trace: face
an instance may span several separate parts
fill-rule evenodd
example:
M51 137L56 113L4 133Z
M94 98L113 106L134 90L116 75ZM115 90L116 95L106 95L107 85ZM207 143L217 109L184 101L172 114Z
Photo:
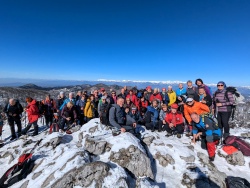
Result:
M185 103L188 104L186 105L192 106L194 102L194 100L190 102Z
M193 86L192 85L192 82L188 82L187 85L189 87Z
M136 112L136 110L132 110L132 114L135 114Z
M168 87L168 91L172 91L172 87Z
M153 107L157 107L158 105L159 104L155 101L153 101L152 105L153 103Z
M121 93L124 93L125 91L123 87L121 90Z
M180 90L181 89L183 88L183 84L181 82L179 85Z
M166 89L162 89L162 92L166 92Z
M120 98L117 100L117 103L121 108L124 104L124 99Z
M46 100L49 100L51 98L48 96L46 96Z
M197 84L198 86L202 85L202 82L198 81L197 80Z
M191 118L195 123L199 123L199 119L200 121L199 116L198 114L197 114L191 114Z
M162 107L163 111L167 111L167 107L163 107L163 109Z
M129 94L132 95L134 93L131 91L129 91Z
M94 96L91 96L90 99L93 100L94 100Z
M174 113L178 112L177 111L177 109L173 108L171 108L171 112Z
M130 99L128 97L126 100L126 103L130 103Z
M142 102L145 100L143 96L141 99Z
M224 85L222 83L218 83L220 84L217 84L217 88L220 90L224 89Z
M158 93L158 90L156 89L154 89L154 93Z
M73 98L73 94L71 92L69 95L70 100L71 99Z
M94 92L95 95L98 95L98 91L96 89Z
M9 102L10 105L13 106L15 105L15 101L12 99L10 99Z
M117 94L114 92L111 93L113 97L114 96Z
M78 90L77 95L81 96L83 94L81 93L83 92L79 91Z
M205 94L205 90L202 88L199 89L199 94L201 95Z

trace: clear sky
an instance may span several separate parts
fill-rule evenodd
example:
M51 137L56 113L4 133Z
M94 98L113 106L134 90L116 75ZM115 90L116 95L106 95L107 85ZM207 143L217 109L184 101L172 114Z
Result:
M189 79L202 78L207 83L215 83L219 80L223 80L228 83L250 85L249 73L250 67L250 0L131 0L21 0L0 0L0 77L87 80L107 79L122 80L178 80L185 81Z

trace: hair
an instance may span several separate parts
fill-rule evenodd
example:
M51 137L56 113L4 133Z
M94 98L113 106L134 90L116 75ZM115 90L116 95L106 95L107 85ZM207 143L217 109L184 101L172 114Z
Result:
M67 103L67 107L70 108L74 106L73 102L71 101Z
M193 112L190 114L190 116L195 115L199 115L195 112Z
M162 104L161 107L163 108L167 108L167 105L166 104Z
M159 104L159 101L157 99L153 99L155 100L152 100L152 105L154 101L155 102L158 104Z
M187 82L188 85L188 83L192 83L191 79L190 81L189 79Z
M197 79L196 79L195 83L197 86L197 82L200 81L203 85L203 80L199 78Z
M26 102L30 103L31 102L34 100L30 97L26 97Z

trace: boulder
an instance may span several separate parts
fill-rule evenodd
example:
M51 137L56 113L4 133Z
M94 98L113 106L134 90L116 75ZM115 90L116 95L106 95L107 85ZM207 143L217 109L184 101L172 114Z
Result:
M143 137L143 141L147 146L151 146L150 145L153 141L155 139L154 136L149 136L144 138Z
M114 152L112 151L110 156L109 158L112 162L116 163L124 168L125 168L135 175L137 177L142 177L144 176L154 179L153 172L152 174L151 162L150 160L145 153L144 153L134 145L130 145L127 149L123 148L118 151L119 152Z
M154 159L156 159L160 162L158 163L164 167L168 166L168 164L174 165L175 164L175 160L173 159L171 155L168 154L164 155L163 155L159 152L157 152L154 157Z
M99 161L96 162L90 163L89 163L82 166L78 168L75 168L66 173L63 177L55 182L51 187L56 187L71 188L75 186L87 187L91 185L94 181L95 183L95 187L97 188L101 188L102 186L103 179L107 176L108 176L110 168L109 165L103 162Z
M244 156L241 151L238 151L232 154L227 156L226 155L226 160L229 164L234 165L244 166L245 163Z
M107 143L106 141L99 141L94 139L88 138L86 138L84 146L85 150L86 150L90 153L96 155L100 155L104 153L105 152L105 148Z

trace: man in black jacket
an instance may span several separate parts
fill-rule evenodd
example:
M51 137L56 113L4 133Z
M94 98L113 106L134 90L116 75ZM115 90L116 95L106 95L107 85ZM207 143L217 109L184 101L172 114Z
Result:
M23 111L23 107L22 106L19 102L14 99L9 99L9 103L5 106L4 111L5 112L8 118L8 122L10 127L11 133L11 139L9 140L12 140L16 138L16 136L14 124L16 123L18 128L18 137L21 136L21 132L22 128L21 123L21 115Z

